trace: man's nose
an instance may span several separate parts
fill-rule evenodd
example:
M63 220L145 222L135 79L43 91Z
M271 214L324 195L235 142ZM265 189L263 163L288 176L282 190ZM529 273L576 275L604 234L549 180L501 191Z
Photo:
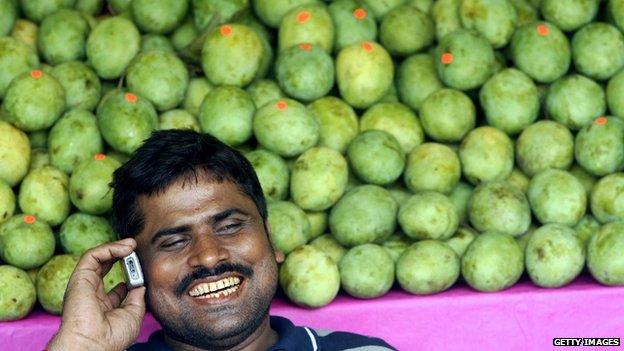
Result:
M189 258L188 262L191 267L197 267L201 266L210 268L222 261L225 261L229 259L229 251L221 245L219 239L208 234L203 236L194 243L192 253Z

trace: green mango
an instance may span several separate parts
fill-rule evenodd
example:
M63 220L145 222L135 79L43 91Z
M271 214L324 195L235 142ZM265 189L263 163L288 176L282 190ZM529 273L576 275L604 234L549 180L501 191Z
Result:
M150 101L132 93L128 93L121 91L113 91L103 98L97 110L98 126L103 137L108 144L116 150L128 154L134 152L150 135L158 126L158 117L156 111Z
M186 130L192 130L200 133L201 129L199 123L196 117L187 111L179 109L173 109L175 110L170 110L160 115L159 122L159 130L181 129Z
M345 193L331 209L329 220L329 224L331 232L338 242L345 247L351 247L371 242L390 235L395 232L398 206L387 190L376 185L361 185L354 187Z
M0 120L0 159L4 165L0 169L0 179L12 187L20 183L28 171L31 160L31 149L28 137L25 133L6 122Z
M69 181L69 194L71 201L80 211L93 215L101 215L107 213L112 207L113 190L109 187L113 179L113 172L122 165L117 159L100 154L96 154L93 158L85 160L79 164L74 170Z
M268 216L268 221L271 229L270 234L271 241L276 249L287 254L301 246L306 244L310 237L310 224L303 210L294 203L287 201L275 201L267 204Z
M624 169L624 122L616 117L598 117L594 122L586 124L577 134L575 140L575 159L577 163L591 174L595 176L603 176L611 173L620 171Z
M132 0L107 0L108 5L110 6L113 13L115 14L119 14L127 11L131 8L130 7Z
M347 249L342 246L331 234L324 234L311 241L309 245L314 247L322 252L328 256L337 264L339 264L341 259L347 253Z
M540 5L540 11L545 20L550 22L565 31L573 31L594 20L598 12L600 0L570 0L566 1L554 0L541 0Z
M60 116L65 108L65 92L62 86L56 78L39 70L34 70L29 73L24 73L15 78L10 84L6 94L3 106L5 120L13 124L22 130L31 132L43 130L51 127Z
M141 38L139 32L134 23L127 19L122 17L111 17L103 20L96 25L91 32L87 40L86 53L89 62L97 74L104 79L115 79L124 74L126 69L132 60L139 51Z
M486 39L496 49L503 47L509 42L515 30L518 19L516 9L510 1L504 0L462 0L459 9L459 15L463 27L470 30L474 30Z
M624 70L622 70L611 77L611 78L608 82L606 89L606 98L609 109L612 115L622 118L624 118Z
M37 149L32 149L31 153L29 171L31 171L48 166L52 166L49 153L47 149L43 148L35 148Z
M10 34L13 38L27 45L34 53L38 53L38 41L39 29L38 25L30 21L22 19L17 19Z
M465 94L458 90L444 88L431 93L422 103L420 107L420 120L425 133L435 141L444 142L458 142L462 140L467 133L475 127L476 121L476 109L474 104L470 98ZM485 85L482 92L486 89Z
M94 16L100 13L104 4L104 0L76 0L74 8L79 11L87 15Z
M459 156L462 166L462 171L464 176L473 185L493 180L502 180L507 178L513 170L514 162L514 149L512 141L505 133L498 129L487 126L483 126L475 129L468 133L461 143L459 149Z
M346 152L351 168L358 178L369 184L386 185L393 183L401 176L405 167L405 156L399 142L391 135L385 132L376 130L370 130L362 133L352 140Z
M38 45L39 51L43 59L48 63L52 65L57 65L64 62L84 59L85 55L86 40L90 30L89 25L82 13L74 10L62 9L45 18L41 23L38 35Z
M395 56L408 56L416 53L431 45L434 41L435 35L434 23L427 15L411 5L403 5L395 8L387 13L381 22L379 29L379 35L380 41L389 53Z
M305 43L304 44L296 45L282 51L279 55L275 64L276 78L282 90L287 94L293 98L302 101L310 101L318 99L326 95L332 88L334 84L334 65L332 57L319 46Z
M280 52L299 44L306 43L318 46L328 53L332 52L334 45L335 30L332 18L326 6L319 3L307 4L294 8L285 14L280 24L278 34L278 47Z
M574 230L566 226L559 224L548 224L536 229L527 244L525 257L527 273L535 285L546 288L554 288L561 287L568 284L576 278L581 272L585 263L585 249L582 242L575 234Z
M339 265L340 279L342 288L349 294L355 297L360 298L367 299L379 297L387 293L393 285L395 272L393 260L389 253L381 246L369 243L357 246L350 249L341 259Z
M34 284L26 272L18 268L8 265L0 265L0 321L12 321L21 319L27 316L34 306L36 302L36 292ZM0 7L2 3L0 0Z
M269 79L261 79L255 81L246 88L246 90L250 95L257 109L272 101L285 97L285 95L276 81Z
M514 8L517 14L517 18L516 25L521 26L532 23L538 20L538 15L539 9L535 7L531 4L529 0L508 0Z
M26 44L11 37L0 37L0 98L4 98L9 85L14 78L39 66L39 59L35 51L34 51Z
M310 224L310 239L314 239L324 234L328 226L328 213L325 211L305 211L307 217Z
M3 261L16 267L23 269L29 269L41 266L53 256L55 249L55 239L52 230L48 224L32 215L27 215L19 214L10 218L0 226L0 255Z
M566 170L570 167L574 159L574 138L571 132L563 125L554 121L542 120L531 125L524 129L516 141L516 158L518 166L527 176L531 177L544 170L550 168L554 168Z
M266 47L260 35L254 30L248 26L240 24L228 24L213 30L206 39L203 45L201 56L202 69L210 82L216 85L232 85L244 87L260 76L261 72L261 67L266 56Z
M608 0L606 9L608 18L610 18L611 22L619 28L617 29L624 30L624 1L620 0Z
M487 123L511 135L517 134L532 123L537 119L540 106L539 98L537 88L529 76L519 70L512 68L508 68L501 71L492 76L483 86L479 94L480 101L486 117Z
M320 128L320 136L317 146L327 147L335 150L343 154L345 153L350 142L358 135L359 129L359 122L356 114L352 107L339 98L331 96L326 96L311 103L308 107L312 112Z
M457 30L442 38L438 46L435 50L435 60L436 68L441 80L448 86L460 90L468 90L476 88L485 83L493 73L495 58L493 48L486 39L466 30Z
M455 234L450 238L445 240L444 243L448 245L456 253L459 258L463 257L468 247L477 236L479 234L471 228L466 226L460 226Z
M460 180L450 193L449 198L453 204L458 215L459 223L466 224L468 220L468 203L472 194L474 190L473 186L461 180Z
M440 193L432 191L422 191L411 196L400 208L398 214L398 221L404 233L409 237L416 240L422 240L431 239L442 240L450 238L457 230L459 223L459 219L457 213L453 204L448 197Z
M390 11L406 2L406 0L361 0L362 4L370 8L372 11L377 21L381 21Z
M292 10L292 9L305 4L310 4L321 3L317 0L254 0L252 1L255 13L264 24L271 28L278 28L285 14ZM217 1L222 2L222 0Z
M203 132L211 134L221 141L232 146L236 146L244 143L252 136L253 128L253 119L256 108L249 94L244 90L235 86L221 86L213 89L208 93L201 106L198 117L199 123Z
M469 246L461 260L461 268L462 276L473 289L486 292L500 291L508 288L514 285L520 278L524 269L524 255L519 245L513 237L501 233L493 232L486 232L477 236L476 238Z
M578 179L568 172L563 170L555 169L547 169L536 174L530 181L527 196L532 209L535 216L542 224L555 223L563 224L572 227L576 225L585 214L587 206L587 197L585 189Z
M461 176L461 170L460 161L456 153L446 145L435 143L424 143L414 148L408 155L404 175L404 182L411 191L415 193L422 191L435 191L445 194L449 194L457 184Z
M591 211L595 218L602 224L624 220L624 207L621 200L624 199L624 174L619 172L617 173L609 174L598 181L594 186L589 197L590 199L590 203Z
M396 84L399 97L401 102L405 104L414 110L419 111L426 98L433 93L444 87L437 74L432 56L428 54L418 54L409 57L401 63L397 71Z
M345 47L339 52L336 61L336 81L341 95L344 100L354 108L367 108L371 106L381 99L386 93L393 83L394 77L394 66L391 58L387 51L380 45L373 42L366 41L361 43L352 44Z
M415 147L423 143L424 139L424 133L417 116L406 106L397 102L383 102L376 104L367 110L362 116L360 122L360 127L362 132L369 130L379 130L384 131L394 136L402 147L404 153L407 154L412 151Z
M55 256L42 267L37 274L36 283L37 296L40 303L45 310L52 314L61 315L65 293L69 279L79 260L79 256L67 255L64 254Z
M171 40L167 37L162 35L152 34L149 34L142 36L141 43L141 47L140 52L142 53L150 51L159 51L157 50L163 51L174 52L174 48Z
M152 102L159 111L165 111L174 108L183 102L189 82L189 73L184 63L173 52L161 51L150 51L139 54L128 67L126 78L126 82L129 89Z
M338 201L345 191L348 179L349 170L347 162L343 156L338 152L332 149L324 147L314 147L301 154L295 161L290 180L290 194L293 202L303 209L311 211L322 211L328 209Z
M446 35L462 28L461 20L459 14L459 10L462 0L438 0L432 5L431 12L431 16L435 24L436 34L437 41L441 41Z
M575 235L581 240L582 246L585 249L591 237L601 228L601 224L590 214L586 214L579 222L576 226L573 227Z
M235 15L240 12L249 8L249 0L192 0L192 14L196 28L200 31L206 28L215 17L217 18L216 23L218 25L225 23L230 22Z
M16 198L14 193L10 186L6 183L0 179L0 224L1 224L14 215L16 204Z
M245 154L245 156L252 165L261 185L265 199L269 202L284 200L287 198L290 179L290 173L287 164L279 155L264 149L258 149Z
M93 70L82 62L76 61L72 61L63 63L52 68L50 74L56 78L63 88L65 92L66 107L68 110L75 109L79 109L93 111L96 107L102 95L102 87L99 79Z
M336 296L340 288L340 275L337 264L328 256L319 250L309 245L305 245L290 253L280 268L279 277L279 283L283 290L291 301L303 307L314 308L323 306L329 304Z
M25 177L20 186L18 198L19 205L23 212L35 215L41 220L46 222L54 227L61 224L67 217L70 211L70 203L68 190L69 182L69 177L65 173L58 169L50 166L46 166L41 168L33 170Z
M591 78L601 80L608 79L620 70L624 65L624 35L614 26L604 23L597 22L588 25L582 28L575 33L571 41L572 49L572 58L577 71Z
M591 122L594 118L604 115L607 105L604 91L602 87L594 81L579 74L572 74L555 81L550 87L546 99L546 109L550 118L563 124L573 130L579 130L585 125Z
M188 17L180 26L173 31L169 38L171 43L176 51L181 51L186 48L190 46L199 35L199 31L196 27L192 17Z
M16 21L18 13L18 8L13 0L0 0L0 37L8 35L11 31ZM0 316L0 320L2 319Z
M91 112L84 110L71 110L63 115L51 129L48 144L50 152L50 161L53 166L71 175L74 168L81 162L103 151L103 144L95 116Z
M431 240L424 240L413 244L405 250L396 263L396 272L397 280L401 287L408 292L417 295L428 295L437 293L449 289L457 280L460 273L460 262L459 258L453 250L447 245L442 242Z
M133 0L130 5L130 9L132 13L133 20L142 32L157 34L166 34L179 26L187 14L189 6L189 0Z
M184 109L191 113L192 115L197 116L199 113L201 104L208 93L213 89L213 85L204 77L198 77L190 79L182 105Z
M570 44L564 33L554 25L546 22L537 22L519 27L514 34L510 46L511 55L516 67L528 75L533 79L541 83L550 83L558 79L568 72L571 60L571 51Z
M577 164L573 164L569 171L573 175L582 183L588 195L588 199L593 187L597 180L594 176L587 172L587 171Z
M528 200L520 189L505 181L492 181L485 183L479 184L474 190L468 203L468 211L470 222L475 229L480 232L489 231L494 231L509 235L516 237L521 235L527 231L531 222L531 211Z
M369 8L355 0L335 0L328 5L328 10L333 20L335 29L335 50L339 51L343 48L349 45L359 43L363 41L374 41L377 36L377 27L374 16Z
M88 250L101 244L111 242L116 239L116 235L110 224L105 218L94 216L84 213L74 213L65 220L60 229L59 235L62 248L66 253L76 255L81 255Z
M65 9L72 8L75 4L76 0L48 0L44 1L34 0L20 0L21 9L25 16L30 20L37 23L41 22L50 15L54 13L60 9Z
M292 157L297 156L317 144L319 137L319 126L314 117L311 111L297 101L289 99L282 99L273 103L269 103L258 109L253 119L253 130L256 138L263 147L284 157Z
M612 286L619 286L624 285L624 256L621 254L624 249L624 224L615 222L605 225L590 239L587 252L587 265L591 274L596 280L605 285Z

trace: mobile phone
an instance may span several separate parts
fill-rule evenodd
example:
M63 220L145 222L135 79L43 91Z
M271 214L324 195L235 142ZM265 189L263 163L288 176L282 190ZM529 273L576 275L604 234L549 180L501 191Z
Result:
M122 259L122 265L124 269L124 273L128 290L136 288L144 285L144 278L141 266L138 257L134 251L129 255Z

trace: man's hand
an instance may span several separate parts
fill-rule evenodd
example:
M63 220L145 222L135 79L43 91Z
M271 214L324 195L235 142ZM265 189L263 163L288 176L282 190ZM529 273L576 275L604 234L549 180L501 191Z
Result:
M135 239L126 239L101 245L88 251L82 256L70 278L67 288L63 307L62 322L59 331L49 344L48 350L52 351L91 350L114 351L123 350L133 343L139 335L140 329L145 312L145 303L144 299L145 287L136 288L128 292L125 284L121 283L107 294L104 289L103 276L108 272L115 261L130 254L136 246Z

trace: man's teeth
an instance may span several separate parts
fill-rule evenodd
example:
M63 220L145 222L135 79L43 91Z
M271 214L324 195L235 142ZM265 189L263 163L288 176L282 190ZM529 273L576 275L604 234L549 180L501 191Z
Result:
M210 297L214 298L218 298L222 296L226 296L236 291L241 280L239 277L229 277L223 279L216 282L204 283L198 285L192 289L189 293L190 296L195 297L209 298Z

